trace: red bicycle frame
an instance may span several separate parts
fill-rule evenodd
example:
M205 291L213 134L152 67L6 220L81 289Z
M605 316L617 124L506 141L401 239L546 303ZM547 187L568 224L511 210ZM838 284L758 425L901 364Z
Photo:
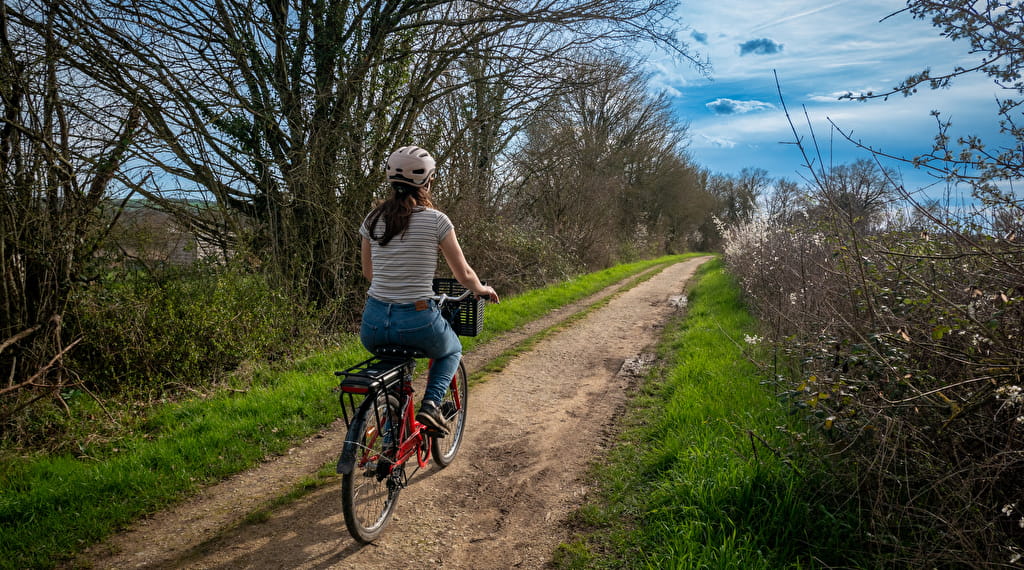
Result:
M427 426L415 420L414 401L414 391L409 377L404 377L401 381L397 391L399 395L401 408L399 416L401 420L397 435L398 445L394 458L389 460L390 465L389 472L397 466L404 464L415 454L419 468L426 468L430 460L430 448L426 434ZM455 400L456 409L460 409L462 405L461 396L458 392L456 384L457 376L453 376L451 383L453 396ZM369 451L365 450L358 460L356 465L363 466L379 459L368 455ZM433 360L429 360L428 368L433 365Z
M401 416L402 420L398 439L400 443L393 466L402 464L410 458L414 452L417 456L417 462L420 468L426 468L430 455L430 447L426 443L425 432L426 426L415 420L413 397L414 393L411 383L408 379L403 379L400 389L402 411ZM430 365L434 364L431 360Z
M353 375L343 383L341 398L346 423L350 422L350 412L354 418L356 406L352 396L359 395L374 398L389 394L397 395L400 403L397 412L400 424L394 438L398 443L393 456L383 458L371 454L376 447L372 442L360 451L351 448L352 455L342 454L338 464L338 473L344 473L357 466L361 468L376 463L382 459L387 463L386 473L390 474L395 469L403 465L415 454L419 468L426 468L431 458L430 438L425 425L415 420L414 393L412 378L413 362L397 363L393 361L380 368L375 368L371 374L365 376ZM451 392L456 410L462 409L463 401L458 389L458 373L451 378ZM342 374L358 369L364 372L382 361L370 359ZM382 437L382 429L390 413L377 417L377 437ZM428 362L428 370L433 364L433 359ZM385 396L385 405L391 405ZM381 382L376 381L380 373Z

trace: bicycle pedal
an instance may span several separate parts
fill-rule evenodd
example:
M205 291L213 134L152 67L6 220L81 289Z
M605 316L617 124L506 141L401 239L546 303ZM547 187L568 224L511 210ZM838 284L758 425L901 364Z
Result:
M435 438L443 438L448 434L445 432L437 429L431 428L426 428L425 433L429 436Z
M457 410L454 402L450 401L446 401L441 404L440 409L443 416L449 421L454 418Z

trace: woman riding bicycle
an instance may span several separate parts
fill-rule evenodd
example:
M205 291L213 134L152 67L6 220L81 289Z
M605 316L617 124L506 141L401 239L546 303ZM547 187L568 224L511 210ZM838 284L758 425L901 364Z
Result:
M435 161L427 151L415 146L405 146L393 152L387 160L387 178L392 188L392 195L369 213L360 228L362 272L371 282L361 324L360 335L363 345L371 352L384 345L402 345L419 349L433 360L422 402L415 420L447 434L446 421L438 406L460 361L462 348L458 337L430 298L433 294L432 283L437 264L437 250L441 251L456 280L476 295L498 303L498 295L492 287L483 285L466 260L456 237L453 224L447 216L434 208L430 198L431 184L437 171Z

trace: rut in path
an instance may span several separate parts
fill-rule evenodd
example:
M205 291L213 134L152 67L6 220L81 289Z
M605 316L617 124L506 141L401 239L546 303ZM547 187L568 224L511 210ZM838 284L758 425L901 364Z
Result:
M596 458L613 434L636 377L631 373L619 373L625 362L641 362L659 337L664 322L678 310L678 299L697 267L709 258L697 258L671 265L632 289L616 294L624 282L465 355L470 372L524 339L611 295L611 301L518 355L502 370L470 389L466 437L454 463L442 471L433 466L415 474L409 487L402 491L396 514L380 540L362 547L348 536L341 513L339 484L328 485L275 511L262 523L237 524L243 517L336 457L344 437L344 427L336 425L285 456L210 488L192 501L147 519L86 555L77 563L100 568L390 568L424 564L450 568L541 568L547 564L555 547L569 536L564 520L589 492L584 477L588 463Z

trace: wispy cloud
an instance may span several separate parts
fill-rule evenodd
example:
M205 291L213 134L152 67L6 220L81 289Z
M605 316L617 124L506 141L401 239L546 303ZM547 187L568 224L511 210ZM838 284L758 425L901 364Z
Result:
M704 134L698 134L695 141L698 146L707 148L730 149L734 148L737 143L733 140L722 137L711 136Z
M740 45L740 55L743 56L751 54L760 55L769 55L779 53L784 50L784 45L768 38L760 38L747 41Z
M696 30L692 30L690 35L695 41L706 46L708 42L708 34L706 33L700 32Z
M852 96L876 91L872 89L855 89L844 91L836 91L829 93L811 93L806 96L806 100L818 103L827 103L848 102Z
M767 22L749 31L756 31L799 19L816 14L842 4L848 3L851 0L839 0L834 2L795 14Z
M705 105L707 109L718 115L733 115L759 111L770 110L776 108L773 104L761 101L753 100L736 100L725 98L720 98Z

